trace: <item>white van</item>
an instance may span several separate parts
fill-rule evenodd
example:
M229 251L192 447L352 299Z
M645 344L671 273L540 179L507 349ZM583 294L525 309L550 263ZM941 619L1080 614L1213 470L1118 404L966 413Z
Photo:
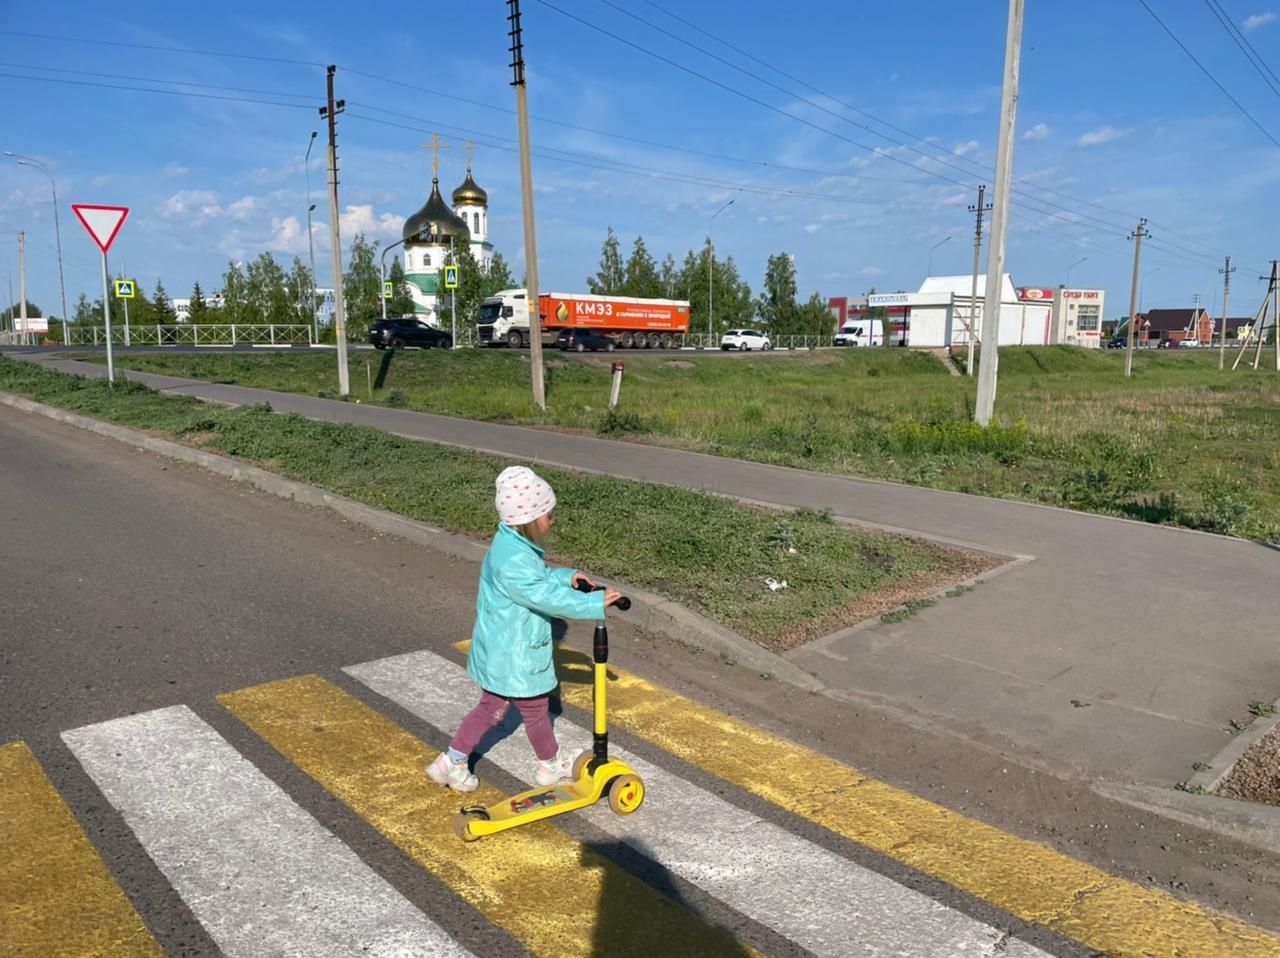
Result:
M883 344L883 321L878 319L858 319L847 321L834 338L834 346L878 346Z

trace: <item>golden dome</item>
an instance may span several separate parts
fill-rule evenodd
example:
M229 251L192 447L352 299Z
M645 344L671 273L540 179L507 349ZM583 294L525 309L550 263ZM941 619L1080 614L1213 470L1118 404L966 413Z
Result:
M452 199L454 207L465 205L472 205L487 208L487 193L474 181L470 167L468 166L465 181L452 192Z
M466 222L451 210L444 202L438 186L438 179L433 179L432 191L425 205L405 221L401 237L408 243L443 244L449 243L449 237L453 237L464 243L470 243L470 231Z

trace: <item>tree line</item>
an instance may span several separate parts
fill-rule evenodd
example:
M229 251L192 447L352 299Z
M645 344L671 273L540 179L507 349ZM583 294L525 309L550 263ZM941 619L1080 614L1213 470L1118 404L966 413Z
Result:
M804 303L798 302L794 258L784 251L769 257L761 295L753 298L749 284L742 278L732 255L722 260L714 256L710 240L698 250L689 250L679 266L671 252L659 264L650 253L642 236L636 236L629 256L624 261L617 235L610 226L602 246L598 272L586 280L589 291L597 295L684 299L690 302L690 329L695 333L707 331L713 311L715 334L734 327L760 325L772 335L823 335L831 333L832 321L825 299L816 292Z

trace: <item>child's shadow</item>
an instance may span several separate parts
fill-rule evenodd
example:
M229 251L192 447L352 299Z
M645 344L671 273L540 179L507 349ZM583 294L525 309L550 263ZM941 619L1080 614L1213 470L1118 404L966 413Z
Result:
M594 665L591 655L565 646L561 643L567 633L567 623L562 620L552 620L552 637L555 648L553 653L558 681L565 684L591 686L594 681ZM503 721L491 729L479 742L474 753L478 758L484 755L495 745L520 729L521 720L518 710L512 706ZM550 695L549 709L554 721L564 713L558 686ZM617 681L618 674L606 668L606 674L609 681Z

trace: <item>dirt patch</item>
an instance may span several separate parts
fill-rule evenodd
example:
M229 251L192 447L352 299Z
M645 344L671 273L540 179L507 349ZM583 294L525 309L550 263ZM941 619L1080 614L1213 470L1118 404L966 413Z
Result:
M1217 789L1217 794L1227 797L1276 806L1280 806L1280 725L1277 725L1248 749Z
M215 442L218 438L218 434L214 432L196 432L184 435L180 437L180 441L187 444L202 448ZM163 438L169 439L170 438L167 434L163 434Z
M685 360L673 360L663 363L664 367L683 369L692 369L696 368L696 364Z

